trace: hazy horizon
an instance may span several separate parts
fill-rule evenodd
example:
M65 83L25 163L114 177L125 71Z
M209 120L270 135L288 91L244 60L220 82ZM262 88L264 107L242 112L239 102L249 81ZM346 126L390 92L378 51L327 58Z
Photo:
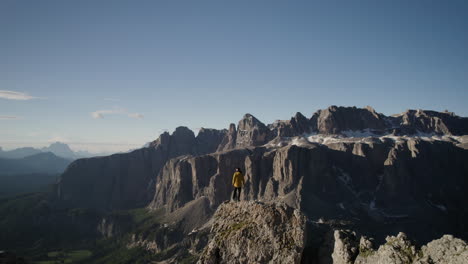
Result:
M188 2L160 1L123 2L69 1L7 1L0 2L0 57L0 146L5 150L28 146L41 147L57 141L67 143L74 150L86 150L94 153L128 151L154 140L164 131L172 132L177 126L186 126L194 130L201 127L221 129L240 120L245 113L251 113L264 123L270 123L278 119L288 119L298 111L309 117L317 110L331 105L364 107L368 105L387 115L400 113L408 109L446 110L468 117L468 33L468 2L391 1L378 3L369 0L357 2L321 1L240 1L231 2L207 1Z

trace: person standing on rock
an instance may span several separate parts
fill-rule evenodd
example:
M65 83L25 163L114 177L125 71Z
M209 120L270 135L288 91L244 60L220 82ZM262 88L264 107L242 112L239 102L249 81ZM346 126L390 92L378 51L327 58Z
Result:
M240 168L236 168L236 170L233 175L232 182L232 184L234 188L232 199L235 201L240 201L240 197L241 189L243 186L245 182L244 177Z

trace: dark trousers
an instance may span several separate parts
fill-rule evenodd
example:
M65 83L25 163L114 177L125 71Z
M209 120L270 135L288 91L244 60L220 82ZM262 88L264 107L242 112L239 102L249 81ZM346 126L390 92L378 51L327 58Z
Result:
M234 189L232 199L235 200L240 201L241 187L234 187Z

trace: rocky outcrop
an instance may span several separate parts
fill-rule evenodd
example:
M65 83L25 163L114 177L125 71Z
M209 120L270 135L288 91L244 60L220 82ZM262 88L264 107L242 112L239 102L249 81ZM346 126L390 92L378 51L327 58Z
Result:
M247 114L238 122L236 141L236 148L242 148L246 147L263 145L273 138L271 138L271 132L266 125L261 122L251 114Z
M194 149L194 155L201 155L216 152L219 147L220 147L221 143L228 132L227 130L221 130L201 128L199 131L195 141Z
M356 234L354 231L346 230L334 230L334 250L332 254L333 264L352 264L357 255L359 251Z
M394 263L396 264L413 263L413 261L417 256L417 252L416 248L404 233L399 233L396 237L392 236L387 237L384 245L380 246L378 250L374 251L371 249L366 248L362 248L354 263L358 264L377 263Z
M464 135L468 134L468 118L456 116L453 112L439 112L424 110L408 110L400 115L386 116L377 112L369 106L365 108L331 106L329 108L317 111L310 119L312 126L319 134L339 134L344 132L359 131L365 131L376 134L387 134L392 133L398 135L417 135L424 134L429 135L433 134L440 135Z
M310 120L305 117L305 116L298 112L296 115L289 120L279 120L270 125L269 126L270 130L274 133L274 136L285 137L292 137L299 136L305 134L311 133L316 130L316 125Z
M468 263L468 247L465 241L455 238L451 235L445 235L441 238L433 241L422 247L414 264L426 264L430 263L451 264L459 264Z
M459 264L468 262L468 248L466 242L449 235L445 235L440 239L432 241L418 249L412 241L408 239L405 233L400 233L396 236L386 236L386 243L382 245L376 250L374 249L371 241L363 236L358 243L356 236L357 233L343 230L335 230L335 246L332 254L333 260L333 264L365 264L384 263L401 264L412 263L417 264L444 263Z
M369 107L364 109L353 107L342 107L332 106L326 109L317 111L310 120L317 122L317 129L319 133L326 134L337 134L341 132L350 130L352 131L356 131L367 129L380 131L385 130L388 126L384 115L377 113L373 108Z
M396 118L400 124L403 133L412 134L420 132L421 133L432 133L450 135L464 135L468 134L468 118L456 116L454 113L448 112L439 112L424 110L408 110Z
M280 263L300 263L306 239L306 217L298 210L296 210L284 204L264 204L256 202L233 202L221 204L215 214L211 232L213 237L199 259L198 263Z
M236 147L236 143L237 133L235 124L231 123L227 132L219 145L217 151L222 151L234 149Z

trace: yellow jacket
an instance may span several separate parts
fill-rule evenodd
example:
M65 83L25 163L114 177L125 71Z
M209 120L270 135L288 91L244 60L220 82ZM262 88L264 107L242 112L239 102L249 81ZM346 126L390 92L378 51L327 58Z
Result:
M235 172L233 176L232 183L234 187L238 188L243 186L245 182L244 177L241 172Z

